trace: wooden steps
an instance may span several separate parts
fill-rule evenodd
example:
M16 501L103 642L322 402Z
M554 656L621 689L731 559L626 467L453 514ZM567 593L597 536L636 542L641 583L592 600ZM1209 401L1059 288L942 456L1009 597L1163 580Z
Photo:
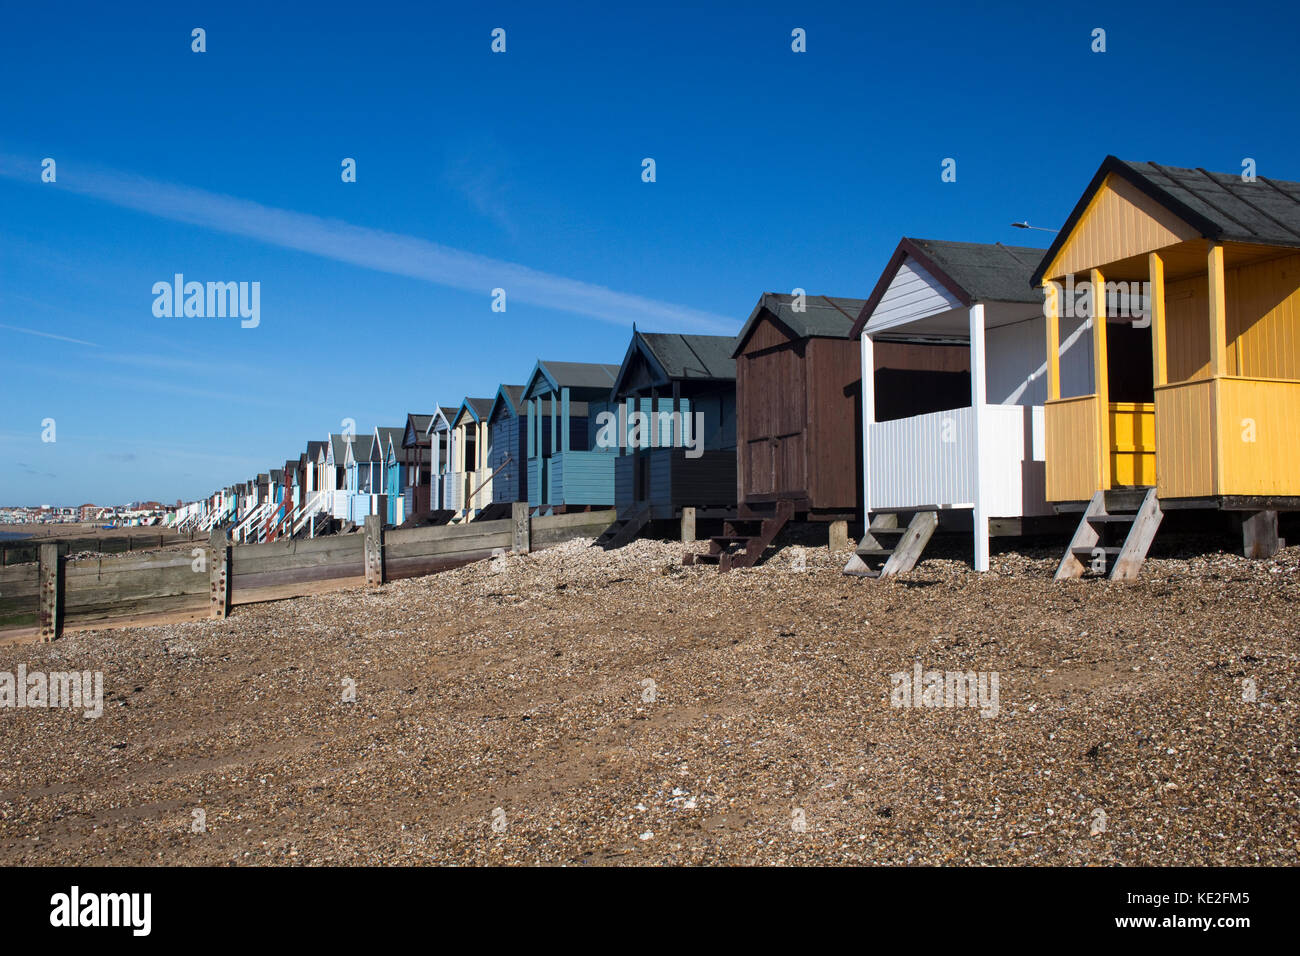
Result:
M592 544L598 546L607 551L622 547L630 542L636 537L649 521L651 510L648 504L628 515L613 522Z
M777 501L771 516L759 518L734 519L724 522L723 534L710 537L709 552L704 554L686 553L682 562L687 565L698 563L716 563L722 573L734 567L752 567L759 562L776 537L793 516L793 503L788 500Z
M1127 489L1095 493L1085 512L1055 575L1056 580L1086 577L1131 580L1137 577L1163 517L1154 487L1141 489Z
M843 573L854 576L883 579L911 570L916 564L938 525L938 513L932 510L914 512L906 528L900 528L897 513L878 514L873 518L854 555L845 566Z

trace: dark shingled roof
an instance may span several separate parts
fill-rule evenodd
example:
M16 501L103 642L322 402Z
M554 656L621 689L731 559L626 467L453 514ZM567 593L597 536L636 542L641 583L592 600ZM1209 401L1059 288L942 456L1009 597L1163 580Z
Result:
M342 465L345 460L348 441L346 435L335 433L330 434L331 449L336 466Z
M540 363L560 387L581 388L585 387L610 388L617 375L620 366L592 363L555 362L543 360Z
M486 398L471 398L467 397L456 410L456 417L451 421L458 421L466 410L473 412L473 416L479 421L486 421L487 413L491 411L491 403L494 399Z
M922 252L929 261L966 292L970 303L993 301L1037 303L1042 301L1042 293L1029 288L1028 281L1043 255L1043 249L1031 247L1007 246L1000 243L988 244L921 239L909 239L910 243Z
M525 389L523 385L509 385L503 384L499 387L488 414L489 419L495 417L501 409L508 414L517 415L522 407L523 397Z
M805 296L805 311L794 311L794 295L782 293L764 293L743 327L733 341L732 356L737 355L754 327L765 312L790 329L796 338L824 337L829 338L849 338L852 326L863 306L865 300L809 294Z
M1200 232L1206 239L1288 247L1300 247L1300 183L1258 176L1253 182L1243 181L1240 174L1215 173L1199 168L1194 169L1165 166L1152 162L1132 162L1107 155L1030 280L1035 287L1041 283L1045 271L1082 216L1093 196L1111 173L1122 177Z
M321 441L312 441L308 440L306 448L306 453L307 457L310 462L315 462L325 447L325 442Z
M735 380L735 361L731 354L735 339L729 336L646 333L638 333L641 339L667 374L670 379L702 379Z
M414 428L417 434L423 434L427 429L433 417L432 413L408 413L408 424Z

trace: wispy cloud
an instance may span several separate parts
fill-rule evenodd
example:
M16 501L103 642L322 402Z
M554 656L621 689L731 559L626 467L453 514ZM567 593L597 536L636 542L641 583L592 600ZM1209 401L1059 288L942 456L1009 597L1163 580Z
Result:
M99 348L100 346L96 343L74 338L27 328L9 325L0 323L0 329L29 335L42 337L76 344Z
M649 327L726 334L734 331L737 324L728 317L631 294L453 248L424 239L272 207L247 200L117 172L76 168L72 163L60 163L58 186L36 184L36 188L64 189L158 217L236 235L373 270L483 294L486 300L492 288L505 288L509 302L521 302L622 325L638 324ZM35 183L34 163L0 154L0 177Z

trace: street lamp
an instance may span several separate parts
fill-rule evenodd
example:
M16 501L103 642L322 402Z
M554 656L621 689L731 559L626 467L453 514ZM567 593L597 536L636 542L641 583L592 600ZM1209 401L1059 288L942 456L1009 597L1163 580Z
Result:
M1026 221L1025 221L1011 223L1011 226L1017 228L1031 230L1045 231L1053 233L1059 232L1059 230L1044 227L1032 226Z

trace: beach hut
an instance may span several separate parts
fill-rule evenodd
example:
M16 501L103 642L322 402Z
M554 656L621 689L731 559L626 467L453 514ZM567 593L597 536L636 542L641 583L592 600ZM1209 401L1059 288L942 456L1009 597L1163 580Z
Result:
M528 500L527 477L527 450L524 443L526 420L520 416L524 407L524 385L503 385L499 387L488 414L490 440L488 464L492 474L492 510L508 516L511 503Z
M696 518L736 518L736 403L734 337L724 336L645 333L635 330L610 394L618 416L619 454L615 462L615 497L618 519L596 542L608 549L623 546L649 522L687 518L687 535Z
M417 515L424 515L430 512L431 444L428 431L433 415L421 413L408 413L406 425L401 444L405 470L405 485L403 490L404 510L408 519Z
M344 461L346 473L345 490L347 501L346 518L358 525L363 524L365 517L372 513L373 502L372 498L382 463L381 459L371 457L374 453L373 435L360 438L350 435L346 437Z
M1044 488L1043 404L1047 395L1041 342L1046 331L1041 297L1029 283L1043 250L1025 247L903 238L851 329L861 351L863 426L863 502L870 524L846 572L885 577L911 569L939 523L972 531L975 570L988 570L990 528L1006 534L1023 532L1027 519L1053 515ZM1072 384L1085 378L1090 360L1080 327L1070 327L1061 365Z
M433 512L454 511L460 509L454 486L450 483L452 420L458 411L457 407L441 406L436 410L427 427L430 444L431 468L431 504Z
M350 503L348 489L348 454L351 436L332 432L324 444L322 467L322 488L330 494L330 508L332 516L341 520L349 519Z
M602 364L538 361L526 384L524 395L527 410L528 502L545 514L599 506L611 506L614 502L614 461L617 455L616 442L603 446L597 443L597 418L611 407L609 397L619 366Z
M462 515L467 520L474 517L491 502L491 471L488 465L489 459L490 431L488 427L488 417L493 401L489 398L474 398L466 397L452 419L451 466L451 479L458 487L457 495Z
M372 497L371 513L383 516L385 522L390 525L400 524L404 519L404 507L401 496L404 476L404 463L398 452L405 433L405 426L378 426L374 431L369 455L372 469L371 493Z
M797 516L810 520L836 522L831 531L832 544L846 539L846 523L860 511L861 465L860 354L850 332L865 300L817 295L764 293L735 340L738 522L729 522L722 535L712 537L708 554L697 559L718 562L721 568L755 565L786 523Z
M1300 508L1300 184L1247 175L1124 161L1107 156L1031 277L1044 293L1047 315L1046 494L1059 509L1083 511L1080 524L1059 566L1057 578L1079 577L1086 572L1124 579L1135 577L1166 510L1189 509L1230 513L1240 522L1245 553L1265 557L1277 550L1277 512ZM1060 356L1064 323L1081 315L1090 321L1092 374L1084 385L1072 387Z

